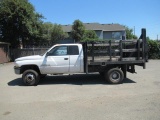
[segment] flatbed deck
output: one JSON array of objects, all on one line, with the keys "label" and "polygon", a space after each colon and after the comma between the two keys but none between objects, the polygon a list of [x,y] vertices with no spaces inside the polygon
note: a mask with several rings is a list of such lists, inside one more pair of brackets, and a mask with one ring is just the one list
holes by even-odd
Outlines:
[{"label": "flatbed deck", "polygon": [[88,70],[89,67],[93,67],[95,70],[95,66],[101,66],[103,67],[109,65],[120,66],[123,68],[124,66],[130,68],[131,65],[133,69],[135,64],[136,65],[143,66],[143,68],[145,68],[145,64],[148,59],[148,52],[146,38],[146,29],[142,29],[142,33],[139,39],[133,40],[116,40],[102,41],[94,42],[96,41],[91,42],[87,42],[83,44],[84,54],[84,68],[86,72],[90,72]]}]

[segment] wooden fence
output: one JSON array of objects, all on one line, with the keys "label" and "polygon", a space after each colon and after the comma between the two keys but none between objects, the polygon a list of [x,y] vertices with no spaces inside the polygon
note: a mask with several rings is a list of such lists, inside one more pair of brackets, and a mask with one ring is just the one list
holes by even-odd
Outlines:
[{"label": "wooden fence", "polygon": [[9,46],[10,44],[9,43],[1,42],[0,43],[0,64],[3,63],[9,62],[10,60],[10,51]]},{"label": "wooden fence", "polygon": [[23,49],[13,49],[11,53],[12,58],[13,62],[16,58],[27,56],[34,55],[40,55],[45,53],[49,48],[25,48]]}]

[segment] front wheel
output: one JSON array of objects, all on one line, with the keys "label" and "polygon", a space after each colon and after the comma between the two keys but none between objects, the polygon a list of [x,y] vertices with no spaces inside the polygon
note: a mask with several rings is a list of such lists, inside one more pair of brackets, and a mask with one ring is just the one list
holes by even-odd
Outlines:
[{"label": "front wheel", "polygon": [[105,78],[109,83],[114,84],[118,84],[122,82],[124,78],[124,75],[122,70],[118,68],[113,68],[111,69],[107,71],[106,70],[105,77]]},{"label": "front wheel", "polygon": [[37,72],[34,70],[29,69],[31,70],[27,70],[23,73],[22,77],[24,84],[28,86],[32,86],[37,85],[40,79],[40,77],[38,73],[39,72]]}]

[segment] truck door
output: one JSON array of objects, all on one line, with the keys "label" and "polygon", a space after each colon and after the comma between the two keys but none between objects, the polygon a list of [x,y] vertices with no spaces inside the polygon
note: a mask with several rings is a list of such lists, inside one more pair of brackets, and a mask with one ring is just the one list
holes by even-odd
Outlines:
[{"label": "truck door", "polygon": [[79,51],[79,47],[76,45],[71,45],[73,46],[69,46],[69,66],[70,64],[69,72],[72,73],[80,72],[81,66],[81,57],[79,53],[81,53]]},{"label": "truck door", "polygon": [[48,74],[63,73],[68,73],[69,71],[69,59],[68,50],[68,46],[57,46],[55,47],[51,50],[49,52],[46,57],[45,57],[43,62],[41,66],[41,72],[44,74]]}]

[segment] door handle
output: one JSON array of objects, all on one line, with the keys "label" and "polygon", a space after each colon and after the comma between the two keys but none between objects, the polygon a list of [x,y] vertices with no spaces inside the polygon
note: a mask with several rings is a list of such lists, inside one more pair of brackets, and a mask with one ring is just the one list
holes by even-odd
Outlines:
[{"label": "door handle", "polygon": [[68,58],[64,58],[64,60],[68,60]]}]

